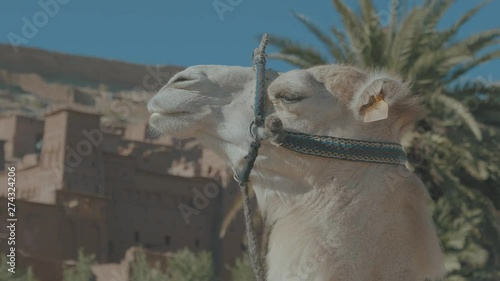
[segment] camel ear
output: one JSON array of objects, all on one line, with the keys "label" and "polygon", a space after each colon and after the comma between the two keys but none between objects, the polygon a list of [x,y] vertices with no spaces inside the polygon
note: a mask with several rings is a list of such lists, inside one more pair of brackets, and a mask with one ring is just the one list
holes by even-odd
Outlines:
[{"label": "camel ear", "polygon": [[386,119],[388,118],[389,110],[395,96],[405,88],[402,83],[391,78],[377,78],[375,79],[371,79],[361,87],[360,91],[356,92],[352,101],[351,107],[354,112],[354,114],[365,122],[373,122]]}]

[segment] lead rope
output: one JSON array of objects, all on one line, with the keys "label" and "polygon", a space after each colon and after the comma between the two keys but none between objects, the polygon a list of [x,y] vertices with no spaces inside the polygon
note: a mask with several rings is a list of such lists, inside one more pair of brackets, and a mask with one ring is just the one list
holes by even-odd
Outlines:
[{"label": "lead rope", "polygon": [[254,105],[254,120],[250,127],[250,132],[254,139],[251,144],[248,153],[244,158],[245,163],[240,173],[235,170],[234,177],[240,187],[242,194],[249,255],[256,281],[265,281],[266,277],[259,251],[253,223],[253,215],[250,207],[249,190],[249,176],[256,160],[262,138],[258,131],[263,128],[271,142],[287,149],[303,154],[354,161],[379,163],[404,165],[406,161],[406,156],[400,144],[392,143],[346,139],[327,136],[321,136],[283,131],[283,125],[280,119],[272,115],[265,118],[266,83],[265,78],[266,65],[265,50],[268,43],[268,36],[265,32],[258,48],[253,51],[253,63],[256,73],[256,85]]},{"label": "lead rope", "polygon": [[265,50],[268,43],[268,35],[265,33],[258,48],[253,51],[253,62],[256,73],[256,87],[254,111],[254,120],[251,125],[250,130],[254,138],[250,146],[248,154],[244,157],[245,163],[243,168],[240,173],[235,173],[235,179],[239,184],[242,193],[245,221],[247,236],[248,251],[253,270],[255,275],[256,281],[265,281],[266,279],[261,256],[258,249],[258,245],[253,224],[253,213],[250,207],[249,190],[248,184],[250,173],[254,165],[260,146],[260,142],[259,133],[252,131],[259,127],[263,127],[265,118],[265,98],[266,94],[265,75],[265,66],[266,62],[265,55]]}]

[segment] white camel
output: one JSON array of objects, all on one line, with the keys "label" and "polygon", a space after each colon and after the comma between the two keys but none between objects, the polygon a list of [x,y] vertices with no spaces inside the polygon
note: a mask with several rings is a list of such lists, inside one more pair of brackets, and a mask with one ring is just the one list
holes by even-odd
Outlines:
[{"label": "white camel", "polygon": [[[250,179],[260,209],[272,229],[267,256],[267,280],[364,281],[382,280],[395,281],[408,281],[439,280],[444,274],[443,257],[433,223],[428,211],[429,197],[422,182],[403,166],[384,164],[356,162],[305,155],[282,148],[268,141],[263,141]],[[367,71],[344,65],[326,65],[303,70],[295,70],[281,74],[271,71],[267,72],[268,95],[266,102],[266,116],[281,118],[284,129],[303,133],[373,141],[400,142],[403,133],[421,116],[422,110],[418,101],[410,95],[406,85],[398,78],[378,71]],[[149,102],[148,107],[151,113],[150,124],[161,132],[181,138],[195,137],[222,157],[236,170],[240,170],[252,139],[248,129],[253,119],[253,103],[255,92],[255,71],[249,67],[207,65],[190,67],[174,76]]]}]

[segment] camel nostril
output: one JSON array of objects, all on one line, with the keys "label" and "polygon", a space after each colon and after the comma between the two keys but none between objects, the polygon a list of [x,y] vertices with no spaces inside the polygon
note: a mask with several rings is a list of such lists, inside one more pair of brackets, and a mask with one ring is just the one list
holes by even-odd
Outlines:
[{"label": "camel nostril", "polygon": [[180,74],[182,75],[174,76],[171,80],[167,85],[169,85],[174,88],[176,88],[183,89],[192,85],[200,81],[201,80],[201,76],[193,74]]},{"label": "camel nostril", "polygon": [[184,76],[180,76],[178,77],[173,81],[171,82],[174,83],[183,82],[191,80],[191,78]]}]

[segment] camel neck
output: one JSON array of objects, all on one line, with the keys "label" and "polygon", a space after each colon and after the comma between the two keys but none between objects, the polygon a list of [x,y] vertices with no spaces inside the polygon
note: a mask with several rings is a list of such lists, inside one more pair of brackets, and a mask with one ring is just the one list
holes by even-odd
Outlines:
[{"label": "camel neck", "polygon": [[260,208],[269,223],[273,223],[277,220],[294,212],[295,207],[302,209],[306,207],[315,210],[325,204],[329,204],[340,198],[347,201],[352,200],[359,193],[365,191],[386,188],[392,179],[398,179],[405,175],[408,171],[405,167],[387,164],[361,163],[348,161],[330,160],[314,165],[304,166],[302,171],[297,171],[285,169],[286,173],[280,173],[276,170],[268,171],[260,171],[251,180]]}]

